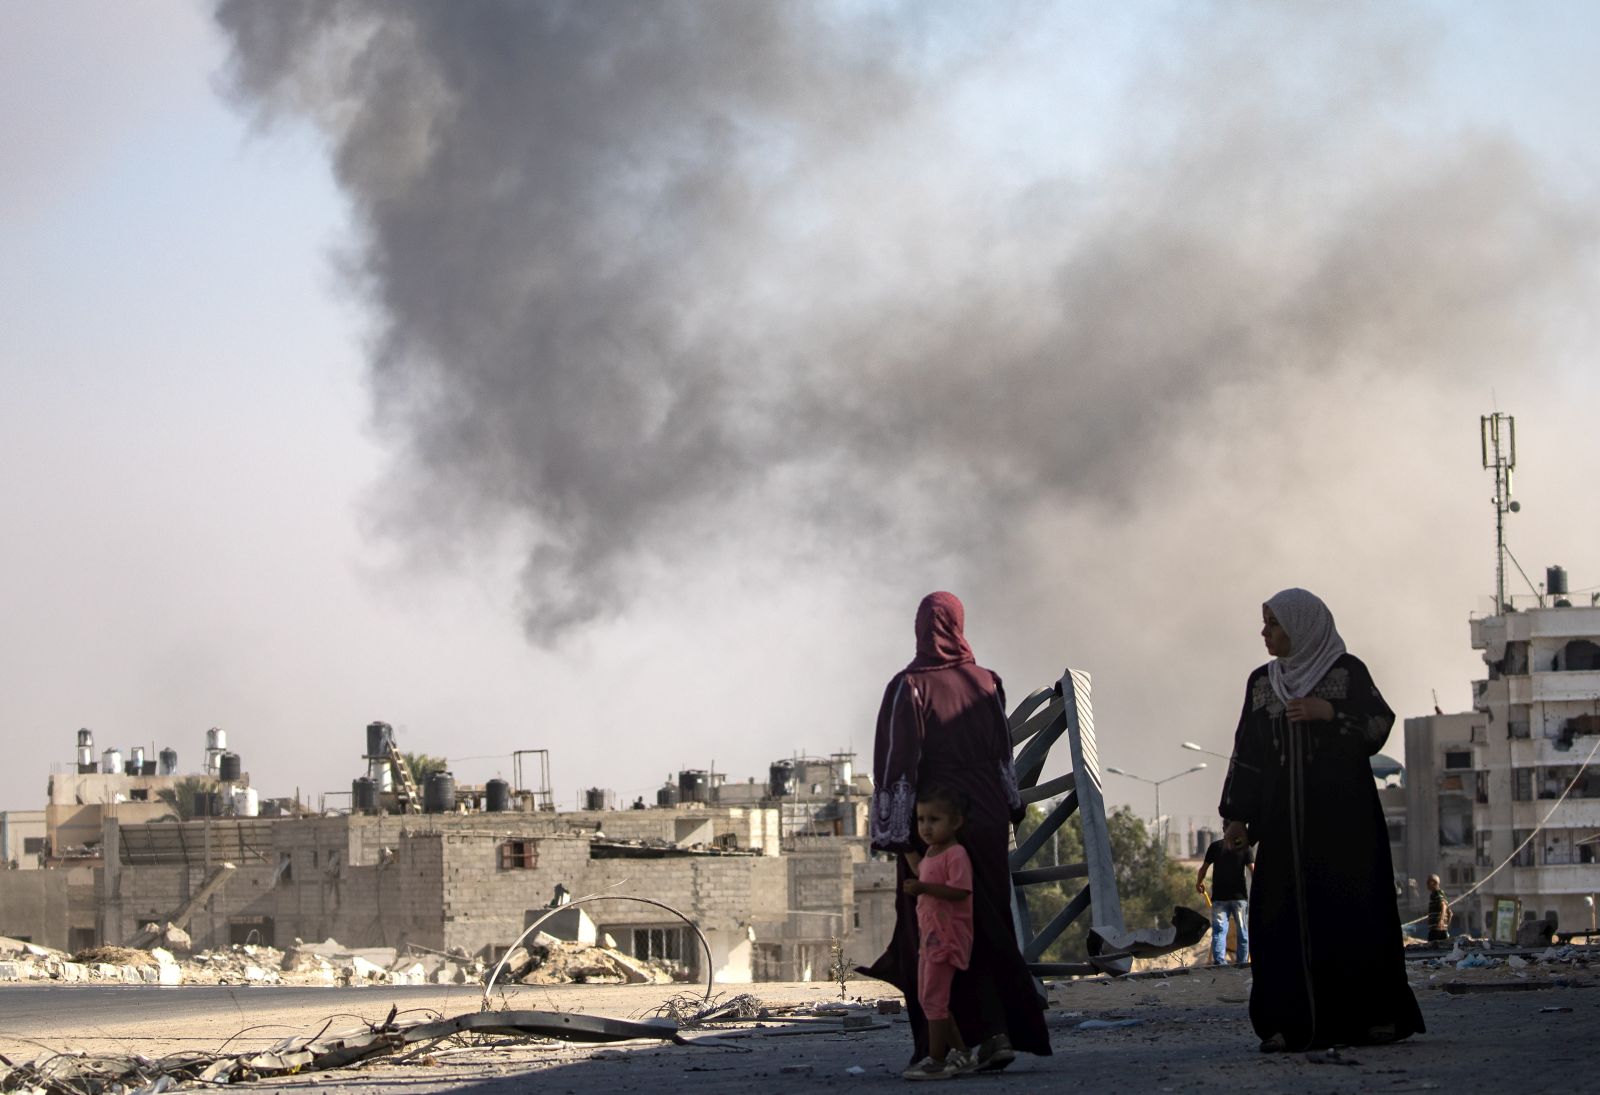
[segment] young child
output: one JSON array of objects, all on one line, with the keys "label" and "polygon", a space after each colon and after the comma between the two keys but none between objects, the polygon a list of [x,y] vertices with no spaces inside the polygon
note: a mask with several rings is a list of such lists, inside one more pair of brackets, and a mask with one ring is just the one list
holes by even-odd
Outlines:
[{"label": "young child", "polygon": [[1426,881],[1429,892],[1428,927],[1428,942],[1444,942],[1449,940],[1448,927],[1450,920],[1450,907],[1447,899],[1441,888],[1441,880],[1437,874],[1431,874]]},{"label": "young child", "polygon": [[904,881],[903,892],[916,896],[920,947],[918,974],[918,999],[928,1023],[929,1056],[901,1074],[908,1079],[945,1079],[971,1069],[972,1061],[950,1012],[950,992],[955,970],[968,968],[973,942],[972,871],[969,855],[956,839],[964,822],[964,806],[957,793],[935,788],[919,789],[916,806],[917,831],[927,849],[916,868],[918,877]]}]

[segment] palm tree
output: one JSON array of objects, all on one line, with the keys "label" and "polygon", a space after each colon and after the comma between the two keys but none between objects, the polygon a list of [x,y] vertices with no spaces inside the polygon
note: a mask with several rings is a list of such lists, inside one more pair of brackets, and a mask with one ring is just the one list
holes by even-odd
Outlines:
[{"label": "palm tree", "polygon": [[447,770],[449,761],[445,758],[437,757],[422,753],[415,753],[405,752],[401,756],[415,782],[420,787],[425,783],[426,777],[430,772]]},{"label": "palm tree", "polygon": [[186,821],[196,817],[195,802],[197,794],[216,792],[218,787],[217,781],[204,777],[188,776],[177,780],[170,787],[162,788],[157,791],[157,798],[169,806],[169,813],[158,820],[169,820]]}]

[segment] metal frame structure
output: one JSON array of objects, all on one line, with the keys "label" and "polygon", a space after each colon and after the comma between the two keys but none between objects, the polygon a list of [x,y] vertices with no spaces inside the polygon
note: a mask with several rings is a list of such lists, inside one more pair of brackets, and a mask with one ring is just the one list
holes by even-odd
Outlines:
[{"label": "metal frame structure", "polygon": [[[1092,964],[1040,962],[1041,956],[1085,910],[1090,913],[1092,927],[1122,932],[1124,927],[1111,850],[1093,722],[1090,674],[1068,668],[1056,684],[1037,690],[1019,703],[1008,719],[1019,789],[1024,805],[1062,796],[1042,823],[1011,852],[1014,927],[1024,959],[1035,977],[1126,971],[1132,963],[1124,956],[1105,956]],[[1027,886],[1076,878],[1086,879],[1076,896],[1036,935],[1028,911]],[[1029,869],[1025,866],[1076,811],[1081,817],[1085,862]],[[1039,784],[1052,746],[1065,735],[1072,758],[1072,772]]]}]

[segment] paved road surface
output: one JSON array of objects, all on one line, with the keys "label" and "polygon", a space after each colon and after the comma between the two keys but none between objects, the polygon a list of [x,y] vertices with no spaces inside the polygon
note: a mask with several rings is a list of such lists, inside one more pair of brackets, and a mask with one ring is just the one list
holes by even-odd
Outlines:
[{"label": "paved road surface", "polygon": [[[1583,1091],[1600,1089],[1600,989],[1578,987],[1451,996],[1438,989],[1454,972],[1411,971],[1430,1032],[1397,1046],[1346,1050],[1320,1063],[1300,1054],[1261,1056],[1246,1018],[1248,972],[1204,969],[1166,980],[1071,983],[1055,987],[1049,1019],[1056,1055],[1022,1059],[1006,1074],[961,1079],[963,1085],[1027,1092],[1246,1092],[1345,1093],[1439,1091],[1462,1095]],[[903,1021],[887,1020],[881,1028],[853,1034],[814,1027],[790,1034],[781,1026],[722,1031],[721,1047],[635,1043],[600,1047],[554,1043],[442,1049],[425,1059],[276,1080],[236,1090],[305,1092],[506,1095],[536,1088],[551,1095],[641,1095],[683,1091],[701,1095],[786,1095],[828,1086],[904,1091],[899,1075],[909,1044]],[[381,1018],[392,1004],[456,1012],[476,1010],[477,997],[461,989],[112,988],[63,986],[0,989],[0,1053],[28,1056],[17,1036],[93,1050],[162,1054],[180,1046],[212,1049],[250,1023],[272,1024],[232,1044],[265,1044],[295,1027],[312,1033],[337,1012]],[[518,992],[511,1006],[623,1016],[645,1014],[670,991],[659,987],[566,986]],[[829,985],[752,985],[769,1003],[823,1001],[837,994]],[[1079,1030],[1089,1019],[1140,1021],[1125,1028]],[[876,986],[863,982],[850,987],[871,994]],[[1593,984],[1585,974],[1570,978],[1577,985]]]}]

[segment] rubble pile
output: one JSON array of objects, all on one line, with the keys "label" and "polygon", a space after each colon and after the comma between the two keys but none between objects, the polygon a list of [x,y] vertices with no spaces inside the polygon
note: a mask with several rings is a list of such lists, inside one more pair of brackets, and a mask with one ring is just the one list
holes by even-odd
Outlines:
[{"label": "rubble pile", "polygon": [[143,983],[173,985],[181,983],[182,973],[176,958],[169,951],[159,948],[148,951],[136,951],[118,947],[91,948],[74,955],[36,944],[0,937],[0,982],[38,981]]},{"label": "rubble pile", "polygon": [[173,985],[318,985],[335,986],[457,984],[481,981],[485,974],[484,963],[464,955],[402,954],[391,948],[349,949],[332,940],[308,945],[298,941],[286,952],[270,946],[246,944],[176,956],[163,946],[140,949],[112,946],[90,948],[73,955],[36,944],[0,937],[0,982],[104,982]]},{"label": "rubble pile", "polygon": [[669,984],[679,979],[672,970],[657,963],[634,958],[610,947],[567,941],[539,932],[527,945],[517,947],[505,957],[505,979],[526,984]]}]

